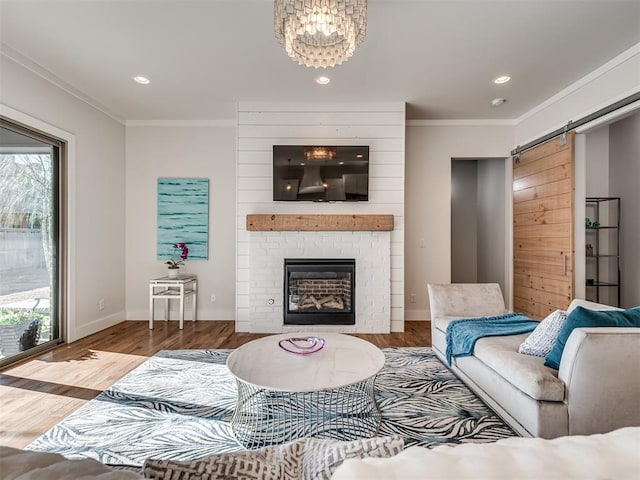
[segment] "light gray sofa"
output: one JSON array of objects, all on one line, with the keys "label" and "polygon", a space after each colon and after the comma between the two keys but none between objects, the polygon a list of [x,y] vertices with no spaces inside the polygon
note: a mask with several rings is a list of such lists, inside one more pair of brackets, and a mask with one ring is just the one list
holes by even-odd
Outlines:
[{"label": "light gray sofa", "polygon": [[[544,366],[544,358],[517,353],[518,347],[529,334],[489,337],[478,340],[472,356],[454,358],[449,368],[505,420],[519,435],[552,438],[567,435],[582,435],[607,432],[626,426],[640,426],[640,328],[581,328],[573,331],[568,340],[558,370]],[[429,284],[428,288],[432,327],[432,345],[435,354],[446,364],[446,327],[454,319],[495,315],[507,312],[499,284]],[[614,307],[574,299],[569,307],[569,311],[579,305],[594,310],[614,309]]]}]

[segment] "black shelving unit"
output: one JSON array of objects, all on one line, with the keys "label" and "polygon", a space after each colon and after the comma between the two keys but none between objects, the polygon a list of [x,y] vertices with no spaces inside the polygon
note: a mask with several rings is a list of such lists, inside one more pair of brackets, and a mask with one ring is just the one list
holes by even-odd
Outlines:
[{"label": "black shelving unit", "polygon": [[[621,299],[620,270],[620,197],[586,197],[586,218],[585,222],[586,234],[586,299],[600,303],[604,291],[615,289],[614,295],[617,299],[616,306],[620,306]],[[611,303],[611,294],[607,293],[607,303]]]}]

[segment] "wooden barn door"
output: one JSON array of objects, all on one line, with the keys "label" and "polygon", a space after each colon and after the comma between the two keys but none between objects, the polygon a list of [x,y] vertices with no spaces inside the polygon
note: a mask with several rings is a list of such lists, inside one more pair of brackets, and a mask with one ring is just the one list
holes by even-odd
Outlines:
[{"label": "wooden barn door", "polygon": [[522,153],[518,162],[514,163],[513,174],[514,267],[514,310],[539,320],[557,309],[566,309],[574,293],[574,133],[566,135],[566,144],[559,137]]}]

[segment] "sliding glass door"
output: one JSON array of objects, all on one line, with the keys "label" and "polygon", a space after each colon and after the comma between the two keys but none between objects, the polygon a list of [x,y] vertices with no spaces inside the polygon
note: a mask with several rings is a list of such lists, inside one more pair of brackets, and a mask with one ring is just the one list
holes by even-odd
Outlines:
[{"label": "sliding glass door", "polygon": [[58,141],[0,119],[0,366],[45,349],[61,340],[60,313],[60,211],[59,204],[61,153],[62,144]]}]

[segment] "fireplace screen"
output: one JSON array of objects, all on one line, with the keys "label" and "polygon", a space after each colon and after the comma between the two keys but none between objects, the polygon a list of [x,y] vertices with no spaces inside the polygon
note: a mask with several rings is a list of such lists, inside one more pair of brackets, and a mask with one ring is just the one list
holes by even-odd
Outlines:
[{"label": "fireplace screen", "polygon": [[355,259],[285,259],[284,306],[284,324],[305,324],[346,325],[355,324],[354,292],[355,280]]}]

